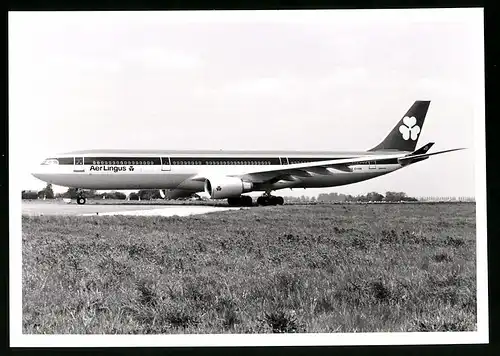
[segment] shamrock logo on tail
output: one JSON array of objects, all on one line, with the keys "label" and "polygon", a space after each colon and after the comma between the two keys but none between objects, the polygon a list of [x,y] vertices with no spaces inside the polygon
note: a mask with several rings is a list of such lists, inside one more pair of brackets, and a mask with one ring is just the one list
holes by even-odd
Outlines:
[{"label": "shamrock logo on tail", "polygon": [[417,140],[418,136],[420,132],[420,128],[416,123],[416,118],[412,116],[413,117],[407,117],[407,116],[403,118],[403,125],[400,126],[399,130],[401,133],[404,140],[408,140],[410,138],[413,140]]}]

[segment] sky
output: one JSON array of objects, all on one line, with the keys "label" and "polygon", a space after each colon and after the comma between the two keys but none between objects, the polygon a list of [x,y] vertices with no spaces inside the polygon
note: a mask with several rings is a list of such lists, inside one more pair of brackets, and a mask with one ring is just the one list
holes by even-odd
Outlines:
[{"label": "sky", "polygon": [[[465,146],[467,150],[437,156],[393,173],[360,183],[327,189],[283,190],[282,195],[314,195],[331,192],[362,194],[372,191],[403,191],[412,196],[475,196],[476,154],[484,154],[484,143],[477,139],[478,130],[484,130],[484,78],[483,13],[481,9],[419,9],[415,10],[368,10],[129,12],[9,12],[9,116],[10,166],[23,189],[42,189],[46,184],[29,175],[33,167],[54,153],[85,149],[111,148],[176,150],[185,149],[272,150],[366,150],[382,141],[415,100],[432,100],[417,147],[435,141],[434,151]],[[64,187],[55,187],[56,192],[66,191]]]}]

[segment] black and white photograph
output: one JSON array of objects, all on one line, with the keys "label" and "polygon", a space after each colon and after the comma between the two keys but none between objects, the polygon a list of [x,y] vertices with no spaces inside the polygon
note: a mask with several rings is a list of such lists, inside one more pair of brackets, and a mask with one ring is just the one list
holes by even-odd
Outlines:
[{"label": "black and white photograph", "polygon": [[483,8],[428,9],[203,11],[12,11],[8,13],[10,288],[10,346],[221,346],[455,344],[488,343],[484,62]]}]

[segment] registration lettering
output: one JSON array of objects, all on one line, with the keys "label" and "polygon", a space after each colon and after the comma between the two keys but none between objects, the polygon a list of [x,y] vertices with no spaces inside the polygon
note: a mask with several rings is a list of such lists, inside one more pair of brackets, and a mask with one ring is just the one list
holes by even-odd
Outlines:
[{"label": "registration lettering", "polygon": [[90,171],[94,171],[99,172],[97,171],[104,172],[112,172],[114,173],[126,171],[132,171],[134,170],[133,166],[129,166],[128,170],[126,166],[99,166],[91,165],[90,167]]}]

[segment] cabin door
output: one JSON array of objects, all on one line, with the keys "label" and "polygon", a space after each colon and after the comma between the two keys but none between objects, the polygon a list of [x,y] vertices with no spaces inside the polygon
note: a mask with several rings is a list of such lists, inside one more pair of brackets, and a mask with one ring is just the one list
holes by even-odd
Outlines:
[{"label": "cabin door", "polygon": [[169,157],[165,157],[161,158],[161,170],[164,171],[169,171],[171,170],[171,166]]},{"label": "cabin door", "polygon": [[369,161],[369,169],[376,169],[376,161]]},{"label": "cabin door", "polygon": [[280,157],[279,160],[280,158],[280,163],[281,165],[285,165],[289,164],[288,158],[286,157]]},{"label": "cabin door", "polygon": [[74,172],[85,172],[84,165],[84,158],[82,157],[75,157],[74,164]]}]

